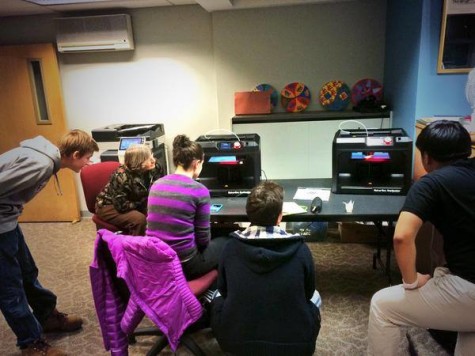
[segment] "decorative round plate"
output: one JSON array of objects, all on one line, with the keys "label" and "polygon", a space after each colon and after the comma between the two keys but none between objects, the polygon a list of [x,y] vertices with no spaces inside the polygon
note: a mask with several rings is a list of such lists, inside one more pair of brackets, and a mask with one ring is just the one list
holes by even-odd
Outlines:
[{"label": "decorative round plate", "polygon": [[281,94],[281,103],[284,109],[288,112],[300,112],[305,110],[308,106],[310,102],[311,97],[310,92],[307,86],[303,83],[298,82],[294,82],[287,85],[282,89]]},{"label": "decorative round plate", "polygon": [[278,93],[272,85],[268,84],[259,84],[252,90],[255,91],[269,91],[271,92],[270,97],[272,108],[275,108],[278,102]]},{"label": "decorative round plate", "polygon": [[321,104],[325,109],[333,111],[338,111],[345,110],[348,105],[350,101],[351,95],[351,91],[347,84],[342,81],[338,80],[334,80],[328,82],[324,84],[320,91],[319,98]]},{"label": "decorative round plate", "polygon": [[377,80],[366,78],[368,79],[363,79],[358,81],[352,88],[351,93],[351,97],[352,101],[355,106],[362,100],[372,96],[375,98],[375,101],[381,101],[383,98],[383,87]]}]

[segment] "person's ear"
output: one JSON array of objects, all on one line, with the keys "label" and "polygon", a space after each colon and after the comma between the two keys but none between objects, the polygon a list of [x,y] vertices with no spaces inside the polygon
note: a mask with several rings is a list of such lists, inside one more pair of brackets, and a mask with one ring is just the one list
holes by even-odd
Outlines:
[{"label": "person's ear", "polygon": [[429,172],[433,171],[434,170],[438,167],[438,162],[431,157],[427,152],[424,152],[421,157],[423,166],[426,171]]},{"label": "person's ear", "polygon": [[197,168],[198,168],[199,165],[203,163],[203,160],[194,160],[193,162],[195,170]]},{"label": "person's ear", "polygon": [[71,154],[71,158],[75,159],[79,159],[83,156],[81,156],[79,151],[74,151],[72,155]]},{"label": "person's ear", "polygon": [[277,220],[276,226],[277,224],[278,226],[281,222],[283,217],[283,212],[281,212],[278,217]]}]

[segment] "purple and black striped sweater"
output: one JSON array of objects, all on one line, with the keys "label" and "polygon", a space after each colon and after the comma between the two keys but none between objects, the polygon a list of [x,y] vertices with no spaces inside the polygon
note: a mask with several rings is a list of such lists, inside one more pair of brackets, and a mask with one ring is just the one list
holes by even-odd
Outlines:
[{"label": "purple and black striped sweater", "polygon": [[209,190],[202,184],[186,176],[178,174],[171,174],[157,180],[151,187],[148,200],[147,229],[145,233],[149,236],[155,236],[166,242],[175,250],[182,261],[195,254],[197,249],[202,250],[208,245],[210,238],[210,197]]}]

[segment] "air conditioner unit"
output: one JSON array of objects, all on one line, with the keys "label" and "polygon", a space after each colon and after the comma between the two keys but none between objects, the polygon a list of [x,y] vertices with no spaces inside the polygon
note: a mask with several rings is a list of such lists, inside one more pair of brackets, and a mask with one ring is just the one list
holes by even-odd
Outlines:
[{"label": "air conditioner unit", "polygon": [[114,15],[95,16],[79,17],[68,17],[55,19],[57,31],[56,38],[58,51],[63,53],[72,52],[122,51],[123,50],[134,50],[134,45],[130,15],[126,14],[118,14]]}]

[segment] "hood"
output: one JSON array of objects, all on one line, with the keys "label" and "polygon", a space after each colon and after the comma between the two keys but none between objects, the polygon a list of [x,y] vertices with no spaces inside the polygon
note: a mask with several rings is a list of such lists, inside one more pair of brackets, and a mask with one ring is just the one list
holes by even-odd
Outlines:
[{"label": "hood", "polygon": [[257,226],[251,226],[243,231],[236,231],[230,235],[237,240],[237,253],[244,264],[255,273],[264,274],[272,271],[281,265],[289,261],[302,245],[304,243],[303,238],[299,235],[288,234],[283,230],[276,226],[263,227]]},{"label": "hood", "polygon": [[54,173],[57,173],[59,171],[61,164],[61,156],[58,148],[49,141],[42,136],[37,136],[37,137],[30,139],[25,140],[20,143],[20,147],[29,148],[39,152],[49,157],[53,160],[54,164]]}]

